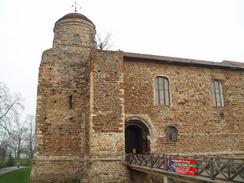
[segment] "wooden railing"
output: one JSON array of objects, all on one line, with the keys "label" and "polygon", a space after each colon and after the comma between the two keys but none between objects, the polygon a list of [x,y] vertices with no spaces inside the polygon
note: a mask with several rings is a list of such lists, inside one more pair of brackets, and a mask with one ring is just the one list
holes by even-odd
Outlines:
[{"label": "wooden railing", "polygon": [[171,160],[175,159],[196,160],[197,162],[197,176],[207,177],[213,180],[215,179],[224,180],[232,182],[244,182],[244,159],[224,158],[223,158],[216,156],[184,156],[178,157],[180,156],[158,155],[141,155],[130,154],[126,155],[126,163],[128,166],[132,165],[136,165],[164,170],[166,171],[170,171],[170,164]]}]

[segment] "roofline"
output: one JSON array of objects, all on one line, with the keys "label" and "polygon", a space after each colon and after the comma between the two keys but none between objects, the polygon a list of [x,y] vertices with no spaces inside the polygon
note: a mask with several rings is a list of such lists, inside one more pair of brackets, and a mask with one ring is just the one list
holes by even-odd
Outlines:
[{"label": "roofline", "polygon": [[95,30],[96,28],[96,27],[94,23],[88,18],[84,15],[79,13],[69,13],[65,15],[57,20],[54,25],[54,29],[52,30],[55,30],[56,26],[60,25],[60,23],[67,20],[71,21],[75,21],[75,19],[82,20],[92,25]]},{"label": "roofline", "polygon": [[226,61],[222,62],[217,62],[201,60],[192,59],[180,58],[176,57],[162,56],[146,54],[135,53],[127,52],[123,52],[123,56],[125,60],[130,61],[135,61],[134,59],[136,59],[136,61],[150,62],[150,61],[153,62],[165,64],[181,65],[190,66],[206,67],[211,68],[218,68],[236,70],[244,70],[244,66],[234,66],[227,63]]}]

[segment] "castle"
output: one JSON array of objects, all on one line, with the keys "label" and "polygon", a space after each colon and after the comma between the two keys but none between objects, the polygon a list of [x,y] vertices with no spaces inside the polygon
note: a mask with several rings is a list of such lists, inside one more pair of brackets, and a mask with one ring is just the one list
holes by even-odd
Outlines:
[{"label": "castle", "polygon": [[36,143],[37,147],[31,174],[33,183],[50,182],[61,182],[65,180],[73,180],[78,178],[82,182],[129,182],[129,173],[124,163],[125,153],[184,154],[244,154],[244,67],[242,63],[226,61],[219,63],[206,61],[159,56],[124,52],[120,51],[106,51],[97,49],[95,39],[96,30],[93,22],[83,15],[78,13],[71,13],[62,17],[55,23],[53,47],[43,52],[42,59],[39,70],[39,75],[37,99],[36,130]]}]

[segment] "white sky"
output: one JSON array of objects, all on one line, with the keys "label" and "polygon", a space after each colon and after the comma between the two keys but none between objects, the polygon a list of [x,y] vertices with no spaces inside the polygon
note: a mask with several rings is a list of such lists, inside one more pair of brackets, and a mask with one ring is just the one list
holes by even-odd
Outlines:
[{"label": "white sky", "polygon": [[[80,0],[81,9],[80,12],[88,17],[96,26],[97,32],[101,33],[112,32],[112,37],[111,41],[113,50],[120,49],[124,51],[179,57],[208,60],[213,61],[232,60],[244,62],[244,0],[133,0]],[[0,81],[5,82],[12,92],[21,93],[25,100],[25,113],[35,114],[37,80],[38,76],[38,69],[40,62],[42,52],[52,46],[53,34],[53,28],[55,21],[64,15],[73,11],[71,7],[73,0],[0,0]]]}]

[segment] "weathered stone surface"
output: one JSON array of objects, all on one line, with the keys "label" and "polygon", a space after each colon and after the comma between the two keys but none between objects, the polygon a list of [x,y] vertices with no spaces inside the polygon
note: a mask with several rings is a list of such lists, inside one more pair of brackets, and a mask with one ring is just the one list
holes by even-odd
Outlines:
[{"label": "weathered stone surface", "polygon": [[[155,56],[141,56],[137,58],[131,54],[118,51],[112,51],[96,50],[95,45],[95,25],[85,17],[77,14],[72,14],[58,21],[55,25],[53,47],[43,52],[39,73],[37,101],[36,128],[36,142],[37,146],[31,176],[34,183],[50,182],[55,183],[64,181],[81,180],[81,182],[131,182],[142,181],[141,177],[134,179],[124,164],[125,152],[125,126],[132,121],[140,121],[148,130],[148,136],[142,137],[148,139],[150,153],[195,154],[244,154],[244,68],[236,68],[226,64],[207,63],[197,61]],[[159,106],[154,104],[154,80],[156,76],[164,76],[169,79],[170,93],[170,106]],[[223,83],[225,107],[214,107],[212,102],[211,81],[216,79]],[[167,126],[173,126],[177,128],[178,132],[177,142],[170,143],[166,141],[165,130]],[[157,179],[142,175],[147,177],[146,183]],[[155,59],[161,59],[155,63]]]},{"label": "weathered stone surface", "polygon": [[[84,182],[128,182],[127,169],[123,163],[124,157],[124,102],[123,75],[122,71],[123,67],[123,58],[121,52],[105,52],[94,49],[95,43],[94,38],[95,28],[93,24],[82,19],[77,18],[67,19],[57,21],[54,30],[54,41],[53,48],[46,50],[43,54],[39,72],[37,111],[37,130],[36,135],[37,145],[32,172],[32,182],[58,182],[72,179],[77,177]],[[74,42],[73,38],[78,35],[80,38],[80,43]]]},{"label": "weathered stone surface", "polygon": [[[135,116],[149,116],[145,120],[151,122],[151,131],[153,132],[150,136],[151,153],[180,153],[185,154],[189,153],[198,154],[216,154],[243,153],[244,149],[244,95],[244,71],[233,71],[226,69],[219,69],[188,66],[183,66],[155,63],[148,61],[140,61],[136,60],[132,60],[124,61],[125,93],[125,112],[127,115],[132,114]],[[154,94],[153,81],[156,76],[166,76],[170,82],[170,90],[171,106],[158,106],[154,105]],[[211,86],[211,81],[215,79],[222,81],[224,88],[224,93],[225,107],[214,107],[212,103]],[[165,137],[165,128],[168,126],[175,126],[178,130],[178,140],[174,143],[167,143]]]},{"label": "weathered stone surface", "polygon": [[[89,78],[90,72],[90,53],[95,41],[94,35],[95,29],[80,20],[75,19],[74,21],[68,20],[62,20],[55,28],[54,48],[47,50],[43,53],[42,60],[39,71],[39,77],[37,103],[37,126],[36,135],[37,149],[35,154],[34,163],[32,171],[32,178],[33,182],[38,182],[52,180],[51,182],[56,182],[76,177],[79,167],[82,167],[82,177],[86,177],[88,168],[83,164],[87,164],[85,160],[88,155],[89,150],[88,146],[89,138],[89,88],[90,82]],[[72,37],[74,33],[79,35],[86,34],[89,32],[90,36],[89,41],[81,36],[81,44],[77,45],[72,45]],[[91,43],[89,48],[85,42]]]}]

